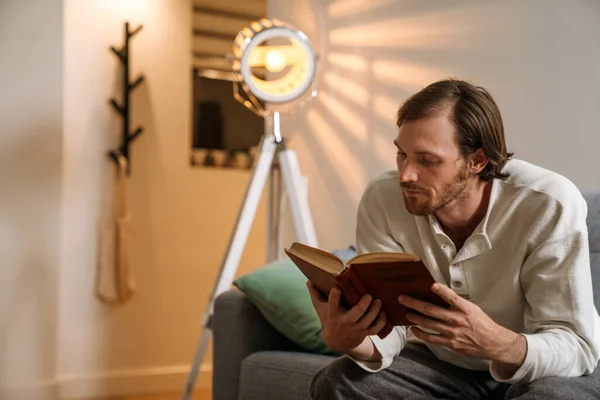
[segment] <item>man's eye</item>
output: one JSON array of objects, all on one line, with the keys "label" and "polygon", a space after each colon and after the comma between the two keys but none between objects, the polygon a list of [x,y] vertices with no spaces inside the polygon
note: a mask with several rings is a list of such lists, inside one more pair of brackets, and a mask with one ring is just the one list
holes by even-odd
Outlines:
[{"label": "man's eye", "polygon": [[439,163],[435,160],[426,159],[422,159],[421,162],[422,164],[430,166],[438,164]]},{"label": "man's eye", "polygon": [[398,155],[404,158],[406,157],[406,153],[401,151],[397,151],[397,155]]}]

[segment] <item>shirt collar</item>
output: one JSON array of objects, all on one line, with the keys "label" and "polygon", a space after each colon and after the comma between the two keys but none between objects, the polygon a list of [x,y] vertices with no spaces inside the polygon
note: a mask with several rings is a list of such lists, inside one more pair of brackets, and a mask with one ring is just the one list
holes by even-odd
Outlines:
[{"label": "shirt collar", "polygon": [[[497,201],[499,194],[499,183],[497,179],[493,179],[488,206],[484,217],[457,255],[457,262],[466,259],[474,257],[491,249],[492,245],[488,235],[488,224],[491,212]],[[440,235],[447,237],[435,215],[431,214],[428,216],[430,225],[435,235]]]},{"label": "shirt collar", "polygon": [[487,229],[490,216],[492,210],[497,202],[499,189],[499,184],[498,179],[494,178],[492,181],[492,186],[488,206],[485,215],[483,219],[477,227],[474,232],[474,234],[482,234],[487,237],[488,237]]}]

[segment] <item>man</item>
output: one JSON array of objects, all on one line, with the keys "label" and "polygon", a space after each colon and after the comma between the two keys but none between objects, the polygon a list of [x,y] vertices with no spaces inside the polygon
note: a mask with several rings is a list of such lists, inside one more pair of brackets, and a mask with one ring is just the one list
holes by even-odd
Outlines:
[{"label": "man", "polygon": [[344,355],[317,373],[310,388],[313,399],[486,399],[490,398],[547,399],[600,399],[600,319],[593,302],[586,219],[587,205],[576,187],[566,178],[523,161],[513,160],[506,147],[502,119],[496,104],[487,91],[458,79],[435,82],[407,100],[397,113],[397,171],[383,174],[369,184],[358,207],[357,244],[358,253],[406,251],[423,259],[437,283],[431,288],[452,306],[445,309],[400,295],[398,301],[415,311],[408,314],[412,327],[396,327],[384,340],[376,336],[386,321],[379,301],[366,296],[350,310],[340,308],[340,292],[335,288],[326,299],[308,282],[312,300],[322,323],[325,344]]}]

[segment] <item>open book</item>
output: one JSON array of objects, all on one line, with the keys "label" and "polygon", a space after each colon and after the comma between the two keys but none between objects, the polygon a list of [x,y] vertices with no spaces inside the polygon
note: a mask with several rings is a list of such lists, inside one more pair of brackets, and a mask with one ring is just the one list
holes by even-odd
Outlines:
[{"label": "open book", "polygon": [[412,311],[398,302],[398,296],[403,294],[446,308],[450,306],[440,297],[431,291],[431,287],[435,281],[424,263],[416,256],[405,253],[374,253],[358,255],[349,260],[346,264],[336,256],[326,251],[295,242],[285,252],[314,286],[327,297],[331,289],[336,285],[340,287],[342,292],[341,299],[343,307],[350,308],[359,302],[362,297],[367,294],[371,295],[373,299],[380,299],[382,303],[382,309],[386,315],[386,325],[378,335],[382,338],[386,337],[392,330],[394,326],[404,326],[413,325],[406,317],[406,312]]}]

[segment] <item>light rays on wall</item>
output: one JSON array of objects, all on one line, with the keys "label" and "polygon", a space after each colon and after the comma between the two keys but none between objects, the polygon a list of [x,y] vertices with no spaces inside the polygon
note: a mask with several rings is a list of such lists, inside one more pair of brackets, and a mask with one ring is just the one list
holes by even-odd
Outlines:
[{"label": "light rays on wall", "polygon": [[[294,148],[298,153],[303,168],[303,172],[307,174],[311,177],[308,186],[308,196],[310,202],[326,202],[330,204],[336,202],[338,196],[349,196],[345,191],[344,186],[336,185],[339,181],[332,182],[331,179],[337,177],[338,173],[331,164],[325,166],[319,162],[319,158],[325,156],[325,150],[317,155],[314,150],[315,141],[313,137],[297,132],[293,136],[298,138],[294,142]],[[321,221],[327,221],[327,224],[323,224],[320,228],[319,232],[326,237],[334,237],[338,228],[343,222],[343,215],[328,212],[324,207],[318,207],[313,210],[313,220],[318,223]],[[324,187],[330,188],[330,191],[322,191]]]},{"label": "light rays on wall", "polygon": [[327,115],[335,119],[344,128],[346,133],[353,139],[363,144],[367,144],[367,130],[365,118],[360,116],[358,113],[352,111],[334,96],[322,91],[320,100],[327,110]]},{"label": "light rays on wall", "polygon": [[395,117],[400,104],[400,99],[384,94],[374,94],[372,97],[372,105],[371,109],[374,116],[378,116],[384,127],[389,127],[389,133],[385,134],[380,132],[373,132],[370,138],[371,150],[376,157],[380,160],[385,160],[390,162],[395,159],[396,150],[392,143],[392,141],[395,136]]},{"label": "light rays on wall", "polygon": [[358,55],[343,53],[336,52],[332,52],[327,55],[327,60],[331,66],[339,69],[343,69],[354,72],[359,73],[363,73],[367,72],[368,68],[368,64],[367,60],[363,57]]},{"label": "light rays on wall", "polygon": [[361,13],[367,13],[371,10],[390,4],[393,0],[338,0],[331,3],[328,8],[328,16],[332,19],[338,19],[346,17],[350,15],[355,15]]},{"label": "light rays on wall", "polygon": [[464,34],[469,27],[461,27],[444,22],[440,24],[426,23],[419,21],[409,21],[401,19],[395,19],[386,21],[379,21],[358,26],[343,27],[331,31],[329,35],[329,42],[334,45],[371,48],[410,49],[429,49],[455,47],[460,46],[460,42],[456,42],[456,37]]},{"label": "light rays on wall", "polygon": [[[322,23],[326,24],[320,39],[323,43],[319,66],[320,74],[317,83],[319,93],[302,117],[309,131],[303,133],[302,140],[312,167],[320,177],[313,182],[315,189],[324,200],[320,203],[329,219],[342,223],[337,229],[352,229],[352,223],[345,214],[328,216],[338,208],[324,202],[334,201],[344,211],[357,205],[368,181],[384,170],[395,168],[395,149],[392,142],[397,132],[395,118],[398,107],[411,95],[432,82],[452,76],[452,71],[439,68],[429,60],[438,60],[446,54],[455,52],[472,45],[477,39],[471,37],[480,29],[486,29],[481,21],[474,22],[475,27],[457,23],[456,15],[470,12],[477,7],[464,3],[443,6],[421,3],[417,6],[398,0],[335,0],[325,7]],[[329,222],[315,221],[319,232],[330,232]],[[411,13],[399,18],[402,9],[409,9]]]},{"label": "light rays on wall", "polygon": [[372,111],[383,121],[388,122],[392,124],[395,122],[395,115],[399,106],[398,101],[399,100],[385,94],[373,94]]},{"label": "light rays on wall", "polygon": [[[332,72],[327,72],[324,76],[324,82],[331,88],[333,92],[341,94],[349,101],[360,107],[367,107],[368,105],[369,93],[365,86],[357,83],[356,80],[348,79]],[[365,76],[362,80],[367,80]]]},{"label": "light rays on wall", "polygon": [[431,66],[415,64],[405,61],[396,61],[385,59],[379,59],[372,62],[371,67],[372,75],[378,82],[390,84],[402,89],[408,90],[412,92],[416,92],[428,84],[440,79],[448,78],[449,73]]},{"label": "light rays on wall", "polygon": [[321,113],[314,110],[309,110],[307,116],[307,121],[313,137],[317,141],[320,148],[327,153],[340,181],[342,182],[349,196],[351,196],[353,201],[358,202],[363,189],[362,185],[365,179],[365,174],[360,162],[349,149],[347,144],[341,139],[339,135]]},{"label": "light rays on wall", "polygon": [[[407,6],[407,2],[384,0],[359,1],[355,0],[338,0],[329,5],[329,16],[332,26],[328,35],[328,41],[331,45],[356,48],[379,48],[429,50],[440,50],[447,51],[470,47],[473,43],[464,38],[476,39],[476,31],[502,28],[498,21],[477,19],[482,7],[487,7],[492,11],[495,6],[492,2],[482,5],[477,2],[463,2],[457,3],[449,2],[445,5],[426,3]],[[397,18],[389,18],[390,13],[394,15],[401,15],[404,8],[411,9],[410,14]],[[469,14],[474,14],[468,25],[457,21],[464,21]]]}]

